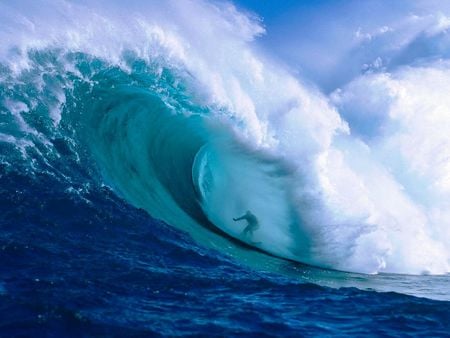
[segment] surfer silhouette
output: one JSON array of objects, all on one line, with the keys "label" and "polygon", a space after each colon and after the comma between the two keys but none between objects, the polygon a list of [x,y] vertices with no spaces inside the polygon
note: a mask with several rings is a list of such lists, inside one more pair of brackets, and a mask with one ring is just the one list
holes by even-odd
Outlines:
[{"label": "surfer silhouette", "polygon": [[259,224],[258,220],[255,215],[248,210],[247,211],[243,216],[237,218],[233,218],[234,221],[246,220],[247,221],[247,225],[242,232],[242,233],[246,238],[249,234],[251,238],[253,236],[253,232],[259,228]]}]

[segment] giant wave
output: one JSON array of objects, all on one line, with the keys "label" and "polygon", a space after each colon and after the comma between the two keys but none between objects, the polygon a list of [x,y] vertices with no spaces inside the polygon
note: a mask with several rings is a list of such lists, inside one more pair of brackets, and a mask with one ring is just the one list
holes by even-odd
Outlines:
[{"label": "giant wave", "polygon": [[[430,60],[416,64],[411,61],[390,71],[367,72],[327,96],[318,89],[296,78],[261,51],[254,41],[264,30],[258,20],[240,12],[232,5],[194,1],[151,3],[139,14],[133,1],[125,13],[112,4],[105,10],[104,3],[77,4],[61,1],[46,6],[0,5],[3,44],[0,48],[1,162],[29,172],[49,171],[66,179],[70,188],[71,175],[87,175],[106,182],[128,201],[170,224],[188,231],[200,242],[227,250],[220,237],[230,237],[273,255],[320,267],[366,273],[388,272],[418,274],[444,274],[450,272],[449,185],[450,151],[449,103],[446,90],[450,85],[450,66],[446,60]],[[241,236],[242,226],[231,219],[250,209],[259,218],[260,226],[251,243]],[[69,174],[53,166],[54,158],[71,157]],[[434,27],[426,33],[442,42],[445,28]]]}]

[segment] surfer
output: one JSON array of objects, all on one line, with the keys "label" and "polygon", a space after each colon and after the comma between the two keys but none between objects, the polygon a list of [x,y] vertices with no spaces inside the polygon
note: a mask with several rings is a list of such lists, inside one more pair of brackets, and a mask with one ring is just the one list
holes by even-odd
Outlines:
[{"label": "surfer", "polygon": [[242,216],[237,218],[233,218],[234,221],[245,220],[247,221],[247,225],[242,232],[242,234],[246,237],[250,234],[251,238],[253,236],[253,232],[259,228],[259,224],[258,220],[254,214],[252,214],[248,209],[247,212]]}]

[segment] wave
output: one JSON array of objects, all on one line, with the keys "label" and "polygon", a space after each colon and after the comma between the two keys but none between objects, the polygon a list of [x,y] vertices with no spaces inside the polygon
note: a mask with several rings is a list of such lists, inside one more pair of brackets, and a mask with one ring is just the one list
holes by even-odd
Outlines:
[{"label": "wave", "polygon": [[[264,31],[257,18],[240,12],[232,5],[193,1],[140,4],[132,1],[126,12],[115,3],[92,2],[88,4],[61,1],[43,6],[21,2],[14,5],[0,4],[1,20],[0,79],[1,109],[0,142],[2,163],[31,174],[46,171],[67,180],[68,190],[73,180],[105,182],[132,204],[148,211],[153,216],[189,232],[198,240],[221,248],[220,236],[228,236],[273,255],[320,267],[367,273],[388,272],[418,274],[442,274],[450,272],[450,225],[448,171],[450,167],[447,89],[450,84],[450,67],[443,61],[401,67],[391,73],[381,71],[363,74],[327,97],[320,90],[297,79],[258,48],[253,40]],[[242,235],[244,224],[232,220],[248,210],[255,214],[260,225],[251,239]],[[55,165],[61,158],[65,159],[65,168]]]}]

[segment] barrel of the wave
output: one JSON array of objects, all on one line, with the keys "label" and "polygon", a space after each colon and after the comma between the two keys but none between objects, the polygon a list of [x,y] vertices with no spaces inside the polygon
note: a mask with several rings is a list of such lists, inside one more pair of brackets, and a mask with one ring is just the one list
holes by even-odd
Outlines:
[{"label": "barrel of the wave", "polygon": [[[279,257],[302,261],[307,252],[297,219],[290,202],[288,183],[290,177],[288,171],[283,169],[281,163],[268,158],[263,152],[253,151],[241,143],[235,142],[230,139],[211,140],[199,150],[195,158],[192,174],[194,183],[202,209],[211,222],[231,236],[247,244]],[[256,227],[251,225],[257,221]],[[253,228],[251,232],[247,230]]]}]

